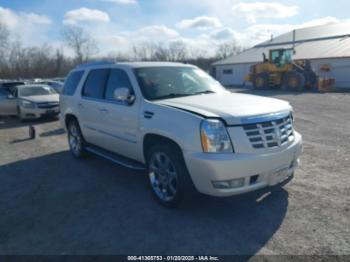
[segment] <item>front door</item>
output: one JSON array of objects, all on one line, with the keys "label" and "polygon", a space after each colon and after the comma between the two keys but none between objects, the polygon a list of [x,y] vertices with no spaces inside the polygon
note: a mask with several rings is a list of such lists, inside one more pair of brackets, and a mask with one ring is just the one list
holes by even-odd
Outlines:
[{"label": "front door", "polygon": [[126,103],[117,101],[114,97],[114,91],[119,88],[128,88],[133,95],[133,89],[127,73],[121,69],[111,69],[105,90],[104,99],[105,99],[104,108],[103,128],[104,138],[103,147],[111,151],[130,158],[141,160],[140,149],[140,139],[138,130],[139,126],[139,110],[137,101],[130,105]]}]

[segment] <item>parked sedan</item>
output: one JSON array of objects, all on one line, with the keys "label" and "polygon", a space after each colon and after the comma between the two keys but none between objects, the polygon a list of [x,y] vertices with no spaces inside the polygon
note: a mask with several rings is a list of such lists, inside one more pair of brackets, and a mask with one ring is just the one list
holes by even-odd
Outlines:
[{"label": "parked sedan", "polygon": [[15,92],[15,95],[17,99],[17,110],[18,116],[21,120],[28,119],[36,119],[44,116],[48,116],[57,117],[59,113],[59,95],[52,87],[44,85],[25,85],[23,86],[18,86]]}]

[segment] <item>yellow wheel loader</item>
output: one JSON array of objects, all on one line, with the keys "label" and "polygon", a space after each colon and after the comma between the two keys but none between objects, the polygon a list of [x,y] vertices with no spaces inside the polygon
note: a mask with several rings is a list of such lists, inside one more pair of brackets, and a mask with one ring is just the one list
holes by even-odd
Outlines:
[{"label": "yellow wheel loader", "polygon": [[246,81],[250,81],[255,89],[281,88],[285,90],[301,91],[305,88],[310,89],[316,88],[317,82],[317,75],[312,69],[309,60],[302,60],[294,62],[292,60],[293,49],[277,49],[275,50],[270,50],[269,59],[267,59],[265,54],[263,54],[263,62],[255,65],[251,66],[249,74],[245,78]]}]

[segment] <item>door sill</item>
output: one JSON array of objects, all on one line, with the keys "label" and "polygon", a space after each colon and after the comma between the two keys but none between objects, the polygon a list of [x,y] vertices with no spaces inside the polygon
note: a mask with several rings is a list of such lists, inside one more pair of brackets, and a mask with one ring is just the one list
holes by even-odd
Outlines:
[{"label": "door sill", "polygon": [[146,166],[143,164],[139,162],[125,157],[94,145],[88,144],[85,148],[85,150],[91,153],[111,161],[115,163],[124,167],[136,170],[146,170]]}]

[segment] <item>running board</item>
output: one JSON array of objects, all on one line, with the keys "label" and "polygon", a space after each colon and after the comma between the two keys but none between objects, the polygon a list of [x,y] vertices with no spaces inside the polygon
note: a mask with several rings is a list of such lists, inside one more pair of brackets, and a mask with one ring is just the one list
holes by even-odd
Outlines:
[{"label": "running board", "polygon": [[91,153],[111,161],[115,163],[124,167],[136,170],[144,170],[146,169],[145,165],[142,164],[138,162],[119,155],[115,153],[109,151],[93,145],[89,145],[85,147],[85,150]]}]

